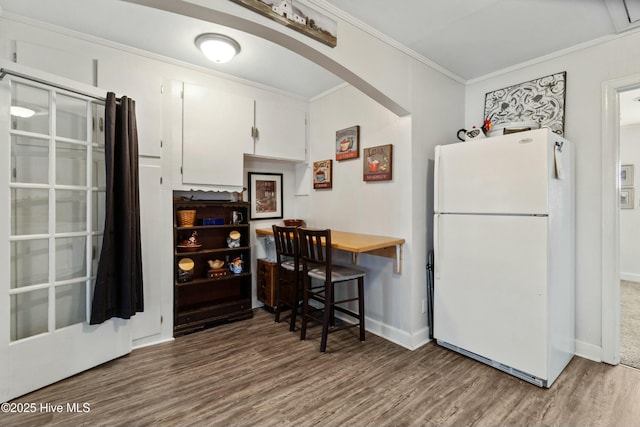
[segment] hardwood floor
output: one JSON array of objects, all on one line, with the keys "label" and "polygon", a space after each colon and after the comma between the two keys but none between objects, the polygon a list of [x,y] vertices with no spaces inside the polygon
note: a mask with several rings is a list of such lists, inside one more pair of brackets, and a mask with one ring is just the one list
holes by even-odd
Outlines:
[{"label": "hardwood floor", "polygon": [[[326,354],[319,353],[319,328],[310,328],[306,341],[299,341],[299,333],[288,332],[288,322],[274,323],[272,314],[258,309],[252,319],[221,326],[178,338],[172,342],[136,350],[131,354],[19,398],[13,402],[35,403],[38,409],[32,414],[0,414],[0,425],[69,426],[425,426],[456,425],[522,426],[543,425],[580,426],[640,426],[640,371],[624,366],[610,366],[576,357],[550,389],[542,389],[431,343],[412,352],[369,333],[364,343],[358,341],[356,328],[330,334]],[[74,413],[67,411],[67,403],[89,404],[89,412]],[[46,403],[63,406],[63,413],[50,413],[40,407]]]}]

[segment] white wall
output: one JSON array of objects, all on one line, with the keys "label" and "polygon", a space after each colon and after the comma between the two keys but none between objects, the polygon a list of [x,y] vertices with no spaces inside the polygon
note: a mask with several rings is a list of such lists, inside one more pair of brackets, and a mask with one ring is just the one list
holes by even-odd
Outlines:
[{"label": "white wall", "polygon": [[[311,190],[309,196],[301,200],[301,215],[310,227],[330,228],[345,231],[398,237],[407,239],[404,250],[410,252],[414,243],[410,236],[411,224],[411,202],[407,192],[411,185],[410,157],[411,153],[411,117],[399,118],[352,87],[345,87],[312,103],[310,107],[310,162],[333,159],[333,189]],[[402,275],[393,274],[393,260],[364,254],[360,258],[359,267],[367,272],[365,283],[365,300],[367,329],[406,345],[410,342],[411,320],[407,310],[410,306],[412,261],[410,257],[405,257]],[[393,147],[392,181],[363,182],[363,148],[392,143]],[[338,161],[334,160],[336,131],[355,125],[360,125],[360,158]],[[343,263],[349,263],[348,254],[336,254]]]},{"label": "white wall", "polygon": [[639,259],[640,251],[640,211],[640,192],[639,186],[640,182],[640,124],[620,127],[620,157],[622,165],[629,164],[634,165],[634,179],[633,183],[634,193],[634,202],[633,209],[620,209],[620,271],[621,279],[626,280],[631,280],[640,282],[640,263]]},{"label": "white wall", "polygon": [[[327,227],[341,230],[405,238],[401,275],[393,274],[393,260],[361,254],[360,265],[367,273],[365,284],[367,323],[368,330],[409,348],[417,348],[428,340],[426,313],[422,311],[422,302],[426,297],[426,253],[432,246],[432,223],[433,149],[435,145],[453,140],[456,135],[448,129],[457,129],[462,120],[461,104],[463,95],[463,86],[421,64],[417,63],[408,70],[413,75],[412,108],[416,113],[405,117],[398,117],[351,86],[345,87],[313,101],[310,107],[310,162],[333,159],[333,188],[329,190],[310,190],[309,197],[299,197],[299,215],[311,226]],[[367,183],[363,181],[363,158],[335,161],[335,131],[355,125],[360,125],[360,149],[393,143],[393,181]]]},{"label": "white wall", "polygon": [[565,115],[565,137],[576,144],[576,249],[576,347],[578,353],[593,359],[599,359],[602,342],[602,282],[602,243],[601,239],[602,217],[602,103],[601,86],[603,82],[635,74],[640,70],[640,56],[633,54],[640,46],[640,33],[636,32],[576,51],[571,52],[516,69],[502,73],[468,84],[466,90],[465,123],[469,126],[481,123],[483,117],[484,97],[487,92],[562,71],[567,71]]}]

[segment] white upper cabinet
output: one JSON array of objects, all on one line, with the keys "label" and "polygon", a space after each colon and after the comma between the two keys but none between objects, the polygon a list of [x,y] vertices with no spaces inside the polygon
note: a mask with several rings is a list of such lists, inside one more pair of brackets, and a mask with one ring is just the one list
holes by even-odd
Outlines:
[{"label": "white upper cabinet", "polygon": [[139,152],[140,156],[161,157],[162,131],[162,79],[158,73],[153,71],[153,63],[143,59],[125,58],[119,59],[113,58],[112,60],[100,62],[98,68],[98,86],[108,91],[114,92],[118,96],[127,96],[135,101],[136,118],[138,132]]},{"label": "white upper cabinet", "polygon": [[283,98],[275,100],[269,99],[257,99],[255,109],[255,125],[256,129],[253,150],[246,153],[261,157],[298,161],[306,161],[306,111],[294,101]]},{"label": "white upper cabinet", "polygon": [[95,85],[95,68],[97,60],[79,53],[74,53],[32,43],[21,40],[15,40],[13,48],[13,61],[17,63],[41,70],[79,82],[91,85]]},{"label": "white upper cabinet", "polygon": [[183,97],[183,133],[182,156],[182,185],[188,189],[189,185],[210,185],[243,188],[243,165],[245,148],[251,143],[251,130],[253,122],[253,99],[227,93],[208,87],[185,83]]}]

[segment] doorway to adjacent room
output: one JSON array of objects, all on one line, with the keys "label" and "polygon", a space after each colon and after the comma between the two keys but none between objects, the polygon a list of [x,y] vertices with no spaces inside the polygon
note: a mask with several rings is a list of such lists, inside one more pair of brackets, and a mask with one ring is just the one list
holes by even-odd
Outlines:
[{"label": "doorway to adjacent room", "polygon": [[640,192],[636,193],[636,189],[640,183],[640,114],[640,89],[632,89],[619,92],[620,117],[619,140],[620,170],[619,232],[620,262],[620,294],[621,304],[620,327],[620,363],[640,369],[640,263],[638,259],[640,252]]}]

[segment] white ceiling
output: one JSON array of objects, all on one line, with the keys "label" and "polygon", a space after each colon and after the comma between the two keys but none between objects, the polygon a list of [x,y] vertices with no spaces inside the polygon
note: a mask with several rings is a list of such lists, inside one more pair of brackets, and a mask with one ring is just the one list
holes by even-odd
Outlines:
[{"label": "white ceiling", "polygon": [[[307,0],[318,7],[322,6],[348,20],[361,25],[418,57],[437,64],[465,81],[476,79],[488,74],[619,32],[621,28],[610,12],[613,2],[622,4],[620,0],[335,0]],[[19,15],[218,71],[309,98],[328,90],[341,83],[339,78],[315,64],[277,45],[249,34],[210,23],[118,0],[0,0],[0,7],[7,16]],[[196,36],[205,32],[223,32],[235,38],[242,46],[242,53],[229,64],[213,64],[204,59],[193,43]],[[337,36],[340,44],[340,27]]]},{"label": "white ceiling", "polygon": [[326,0],[332,4],[418,53],[467,80],[471,79],[614,33],[615,29],[604,0],[404,0],[400,1],[382,0]]}]

